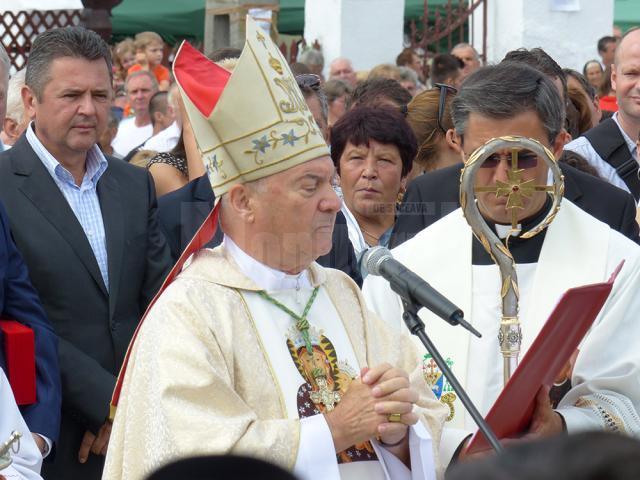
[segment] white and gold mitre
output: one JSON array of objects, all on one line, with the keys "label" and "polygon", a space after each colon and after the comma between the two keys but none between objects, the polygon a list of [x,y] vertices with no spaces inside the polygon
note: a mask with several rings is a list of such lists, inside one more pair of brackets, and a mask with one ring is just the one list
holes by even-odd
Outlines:
[{"label": "white and gold mitre", "polygon": [[218,66],[184,41],[174,59],[173,70],[210,181],[217,198],[228,191],[233,185],[252,181],[280,172],[307,161],[330,154],[327,145],[297,85],[296,81],[280,51],[248,15],[246,29],[246,44],[232,73]]}]

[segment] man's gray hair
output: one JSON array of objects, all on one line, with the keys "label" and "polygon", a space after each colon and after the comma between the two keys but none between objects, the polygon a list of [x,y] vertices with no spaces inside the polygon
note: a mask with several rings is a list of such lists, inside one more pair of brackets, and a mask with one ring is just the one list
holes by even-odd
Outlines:
[{"label": "man's gray hair", "polygon": [[96,32],[77,26],[58,28],[42,32],[34,41],[27,61],[25,82],[35,94],[36,98],[40,101],[46,85],[50,80],[50,67],[53,61],[59,58],[68,57],[84,59],[90,61],[103,59],[111,81],[112,77],[112,66],[111,53],[107,44]]},{"label": "man's gray hair", "polygon": [[466,48],[471,48],[474,53],[475,58],[476,58],[479,62],[480,58],[479,54],[473,45],[470,44],[465,42],[462,42],[457,44],[451,49],[451,53],[452,52],[457,49]]},{"label": "man's gray hair", "polygon": [[7,92],[7,99],[6,118],[10,119],[20,124],[24,118],[25,112],[21,91],[23,86],[25,85],[25,70],[24,68],[12,75],[9,81]]},{"label": "man's gray hair", "polygon": [[408,67],[404,66],[399,66],[401,67],[398,67],[400,71],[400,81],[408,81],[412,82],[417,85],[418,85],[419,81],[418,74],[412,69]]},{"label": "man's gray hair", "polygon": [[324,57],[322,53],[318,50],[314,48],[308,48],[303,50],[299,56],[298,61],[307,65],[315,65],[324,66]]},{"label": "man's gray hair", "polygon": [[5,82],[9,80],[11,64],[10,59],[5,49],[1,43],[0,46],[0,65],[2,69],[4,76],[4,80]]},{"label": "man's gray hair", "polygon": [[151,71],[147,70],[138,70],[133,72],[126,77],[125,82],[125,91],[128,95],[128,85],[131,80],[138,77],[143,76],[147,76],[151,81],[153,90],[158,92],[159,86],[158,82],[155,76]]},{"label": "man's gray hair", "polygon": [[528,111],[534,111],[540,119],[547,134],[548,140],[552,145],[564,125],[565,110],[557,88],[547,76],[530,66],[517,62],[503,62],[497,65],[482,67],[465,79],[460,92],[453,98],[451,110],[454,125],[457,135],[464,135],[471,113],[498,120],[509,119]]}]

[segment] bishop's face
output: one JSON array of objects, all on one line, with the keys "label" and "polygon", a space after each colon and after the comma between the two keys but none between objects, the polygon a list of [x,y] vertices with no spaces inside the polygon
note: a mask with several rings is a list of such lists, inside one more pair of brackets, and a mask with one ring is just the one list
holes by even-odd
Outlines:
[{"label": "bishop's face", "polygon": [[[499,136],[517,135],[535,139],[553,151],[557,159],[562,151],[561,135],[557,137],[553,145],[549,144],[548,136],[536,112],[532,110],[518,114],[511,118],[498,120],[473,113],[469,115],[466,130],[462,138],[457,137],[458,143],[462,148],[463,160],[467,159],[473,151],[491,139]],[[490,167],[479,167],[476,177],[476,187],[495,187],[498,182],[508,183],[511,166],[511,153],[509,149],[495,154],[494,158],[486,161],[485,165],[496,164]],[[511,212],[506,208],[508,196],[499,196],[492,192],[481,192],[476,195],[480,212],[489,221],[501,224],[511,224]],[[521,182],[533,180],[536,185],[547,185],[548,168],[544,160],[527,151],[519,153],[522,158],[518,168],[522,169]],[[543,208],[546,198],[546,192],[534,192],[530,198],[523,197],[523,208],[516,211],[518,221],[532,217]]]},{"label": "bishop's face", "polygon": [[341,201],[333,189],[332,184],[335,173],[335,168],[330,157],[326,156],[309,161],[285,171],[267,178],[256,197],[255,228],[262,238],[252,240],[260,243],[262,249],[261,258],[264,263],[285,272],[295,274],[305,269],[320,256],[329,252],[332,246],[332,237],[336,214],[341,206]]}]

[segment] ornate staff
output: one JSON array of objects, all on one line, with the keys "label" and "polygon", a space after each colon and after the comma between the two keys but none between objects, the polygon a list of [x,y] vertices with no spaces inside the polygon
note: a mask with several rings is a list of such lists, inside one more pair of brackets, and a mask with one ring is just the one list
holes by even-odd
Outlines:
[{"label": "ornate staff", "polygon": [[[20,446],[20,439],[21,435],[18,431],[13,431],[9,437],[7,441],[0,445],[0,471],[6,468],[11,465],[12,461],[11,457],[11,453],[18,453]],[[15,447],[13,447],[13,443],[17,443]]]},{"label": "ornate staff", "polygon": [[[509,237],[520,232],[520,238],[527,239],[533,237],[549,225],[557,215],[564,192],[564,178],[551,151],[539,142],[533,139],[519,136],[506,136],[492,139],[474,151],[466,162],[461,174],[460,201],[465,217],[473,232],[499,268],[502,281],[501,295],[502,299],[502,314],[498,338],[503,359],[503,377],[505,385],[518,364],[522,335],[518,314],[519,291],[514,259],[509,250]],[[498,197],[507,197],[506,209],[511,213],[511,227],[504,244],[487,224],[479,210],[475,199],[475,194],[480,192],[493,192]],[[518,211],[524,208],[522,199],[532,197],[534,192],[546,191],[552,196],[553,202],[552,207],[546,217],[529,231],[521,233],[518,225]],[[475,187],[475,179],[477,171],[488,158],[495,153],[506,150],[511,152],[511,167],[508,172],[508,182],[497,181],[495,186]],[[523,150],[531,151],[544,160],[552,173],[554,185],[536,185],[534,180],[523,181],[522,176],[524,170],[518,168],[518,154]]]}]

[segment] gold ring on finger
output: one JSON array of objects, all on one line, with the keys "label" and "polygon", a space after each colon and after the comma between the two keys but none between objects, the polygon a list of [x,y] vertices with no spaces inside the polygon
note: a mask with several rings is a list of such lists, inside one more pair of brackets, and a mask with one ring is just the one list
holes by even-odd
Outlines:
[{"label": "gold ring on finger", "polygon": [[401,414],[399,413],[393,413],[388,415],[388,421],[394,423],[400,423],[401,421]]}]

